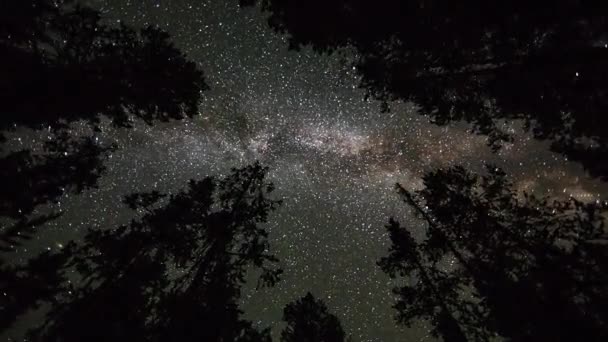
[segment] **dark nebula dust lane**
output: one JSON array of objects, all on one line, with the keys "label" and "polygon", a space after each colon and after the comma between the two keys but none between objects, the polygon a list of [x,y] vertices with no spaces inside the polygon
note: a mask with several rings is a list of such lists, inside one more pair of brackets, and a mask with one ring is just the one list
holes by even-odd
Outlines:
[{"label": "dark nebula dust lane", "polygon": [[[588,179],[579,165],[565,161],[563,156],[550,153],[547,147],[523,133],[516,122],[508,126],[519,138],[495,155],[487,146],[485,138],[470,133],[470,127],[461,124],[439,127],[431,124],[410,104],[394,103],[389,113],[382,113],[378,102],[364,99],[364,91],[357,87],[359,79],[349,62],[349,55],[320,56],[308,50],[288,51],[285,37],[279,36],[267,27],[264,16],[254,9],[238,9],[238,1],[109,1],[96,0],[88,3],[102,11],[108,20],[136,25],[157,24],[174,36],[177,45],[204,70],[211,90],[205,93],[199,116],[186,121],[150,126],[138,123],[132,130],[117,129],[105,124],[96,137],[103,141],[117,141],[118,148],[107,162],[108,169],[98,188],[77,196],[63,197],[59,204],[65,214],[34,241],[20,248],[23,257],[39,250],[57,248],[89,227],[112,227],[129,220],[129,213],[120,202],[120,197],[131,192],[152,190],[171,191],[184,187],[188,179],[228,173],[231,167],[242,166],[257,160],[270,168],[270,180],[277,186],[275,196],[283,200],[283,205],[271,216],[268,228],[273,249],[285,270],[283,280],[274,288],[259,290],[245,289],[242,303],[247,317],[263,326],[279,326],[284,305],[310,291],[324,300],[341,319],[346,331],[359,341],[398,341],[413,338],[432,340],[424,327],[403,328],[395,326],[391,288],[395,285],[375,264],[386,253],[389,243],[384,227],[391,215],[413,227],[423,227],[403,204],[393,189],[396,182],[408,189],[420,189],[422,173],[437,167],[462,164],[474,171],[482,171],[484,163],[492,163],[505,169],[521,190],[558,196],[571,196],[592,201],[607,193],[605,184]],[[15,135],[9,137],[12,144],[28,143]],[[73,131],[85,130],[76,124]]]}]

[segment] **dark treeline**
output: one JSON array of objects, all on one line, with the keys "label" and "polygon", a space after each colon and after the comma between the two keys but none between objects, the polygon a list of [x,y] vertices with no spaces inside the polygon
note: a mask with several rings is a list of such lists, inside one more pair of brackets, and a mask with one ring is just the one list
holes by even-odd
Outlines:
[{"label": "dark treeline", "polygon": [[[53,135],[41,151],[10,150],[4,140],[0,148],[0,331],[10,330],[21,315],[41,308],[45,319],[29,329],[28,338],[38,341],[271,341],[271,327],[260,327],[245,318],[238,304],[249,274],[257,275],[257,287],[276,285],[283,271],[271,250],[264,224],[281,202],[272,198],[273,185],[266,180],[267,169],[258,163],[234,170],[227,176],[193,180],[177,193],[144,192],[126,195],[123,203],[135,212],[129,225],[90,229],[82,241],[72,241],[57,251],[43,253],[21,265],[4,260],[18,244],[38,233],[33,229],[61,215],[37,211],[69,192],[78,193],[95,186],[104,171],[104,157],[116,147],[97,143],[93,137],[78,137],[70,131],[70,123],[85,121],[94,133],[99,130],[101,117],[128,129],[133,119],[152,123],[195,116],[206,86],[202,71],[173,45],[168,34],[154,27],[139,29],[104,24],[99,12],[70,0],[5,1],[0,3],[0,95],[3,101],[0,136],[17,129],[43,130]],[[606,179],[605,90],[605,4],[599,1],[515,2],[492,4],[476,1],[454,4],[443,1],[314,1],[264,0],[261,7],[270,13],[269,25],[290,35],[292,47],[311,45],[321,53],[353,45],[361,56],[356,65],[370,94],[388,103],[396,99],[412,100],[439,125],[454,120],[468,120],[497,147],[510,137],[500,130],[500,119],[524,119],[537,138],[551,140],[553,149],[581,162],[595,176]],[[391,218],[387,227],[392,247],[377,265],[397,281],[396,323],[408,326],[421,319],[429,322],[435,335],[446,341],[487,341],[499,338],[511,341],[608,341],[608,248],[604,217],[608,208],[571,199],[560,201],[516,193],[504,172],[492,166],[481,176],[459,167],[427,172],[422,190],[413,193],[398,185],[403,201],[427,226],[422,237],[414,238],[412,229]],[[348,339],[338,317],[310,293],[284,306],[281,342],[341,342]]]},{"label": "dark treeline", "polygon": [[3,104],[0,114],[0,140],[4,140],[4,133],[20,128],[46,129],[56,138],[45,144],[42,153],[34,153],[30,150],[7,151],[5,145],[0,145],[1,194],[0,199],[0,216],[9,220],[2,224],[0,239],[4,249],[16,244],[19,239],[28,237],[27,230],[51,217],[29,217],[36,207],[56,199],[66,191],[81,191],[95,185],[103,169],[103,160],[115,146],[100,146],[89,138],[79,139],[69,133],[69,123],[83,119],[96,131],[102,116],[111,119],[113,124],[128,128],[133,117],[150,123],[193,116],[197,113],[202,91],[207,89],[202,71],[171,43],[168,34],[152,26],[139,30],[123,25],[112,27],[102,23],[99,12],[70,0],[37,0],[31,1],[7,0],[0,4],[0,99]]},{"label": "dark treeline", "polygon": [[74,271],[63,276],[81,278],[80,285],[56,289],[62,294],[47,316],[48,320],[34,335],[38,339],[53,341],[101,341],[124,340],[159,341],[175,340],[186,341],[269,341],[268,330],[256,330],[250,322],[242,319],[237,303],[247,267],[251,265],[260,272],[260,286],[274,285],[282,269],[275,267],[276,258],[268,253],[267,232],[258,226],[279,203],[266,197],[272,186],[264,181],[265,171],[259,164],[237,170],[224,179],[206,178],[200,181],[191,181],[186,190],[170,196],[156,192],[134,194],[126,197],[125,202],[133,209],[142,209],[145,214],[128,225],[109,230],[89,232],[83,244],[69,246],[61,251],[65,262],[64,267]]},{"label": "dark treeline", "polygon": [[[264,180],[267,169],[256,164],[240,169],[221,179],[211,177],[191,182],[185,190],[170,196],[156,192],[133,194],[125,197],[125,204],[143,214],[127,225],[101,231],[91,229],[82,243],[71,243],[58,252],[46,253],[4,274],[13,279],[2,289],[12,295],[3,302],[2,327],[8,327],[16,315],[43,302],[52,304],[45,323],[29,333],[32,339],[44,341],[117,340],[147,340],[271,341],[269,328],[260,329],[241,317],[238,303],[246,272],[258,273],[258,286],[274,286],[282,272],[277,266],[278,261],[269,251],[266,231],[261,226],[280,202],[268,198],[274,187]],[[414,239],[410,230],[391,219],[387,227],[392,244],[389,254],[379,261],[379,265],[389,276],[403,278],[403,285],[393,290],[399,299],[395,305],[397,322],[407,326],[419,319],[429,320],[436,335],[447,341],[487,341],[499,336],[512,341],[604,341],[608,335],[608,254],[604,221],[605,207],[571,200],[550,202],[545,198],[517,195],[502,170],[490,167],[484,176],[472,174],[460,167],[427,172],[424,189],[414,193],[398,188],[406,204],[426,222],[427,230],[423,240]],[[345,341],[345,334],[337,317],[329,313],[323,302],[309,294],[285,307],[283,318],[288,324],[281,334],[281,341]]]},{"label": "dark treeline", "polygon": [[[240,169],[233,169],[229,176],[219,179],[212,177],[190,182],[185,190],[171,196],[157,192],[137,193],[124,197],[125,204],[144,213],[127,225],[105,230],[90,230],[82,242],[72,242],[57,252],[46,252],[22,266],[2,269],[6,279],[11,279],[2,290],[10,295],[3,300],[0,327],[7,328],[22,313],[43,303],[51,304],[45,321],[36,328],[29,331],[29,339],[40,341],[251,341],[271,341],[270,328],[261,329],[243,318],[238,303],[247,272],[255,272],[259,275],[257,286],[274,286],[283,270],[277,266],[278,260],[270,253],[266,230],[260,226],[281,202],[268,197],[274,187],[265,180],[267,169],[257,163]],[[284,318],[288,327],[281,333],[281,341],[319,341],[343,342],[345,334],[337,317],[329,313],[323,302],[309,294],[285,307]]]},{"label": "dark treeline", "polygon": [[169,34],[153,26],[141,29],[134,29],[125,25],[109,26],[101,21],[100,13],[93,9],[81,6],[74,0],[41,0],[27,1],[3,0],[0,18],[0,46],[2,54],[0,93],[4,104],[1,123],[4,129],[17,125],[23,125],[38,129],[42,125],[56,125],[82,119],[97,121],[99,113],[109,116],[116,125],[127,126],[131,115],[147,121],[177,119],[197,114],[201,91],[207,89],[202,72],[169,40]]},{"label": "dark treeline", "polygon": [[[54,202],[66,193],[77,193],[95,186],[105,168],[103,163],[108,153],[116,148],[112,145],[101,145],[92,137],[78,137],[70,131],[70,123],[84,120],[95,132],[102,117],[109,118],[116,126],[129,127],[132,118],[139,118],[151,123],[161,120],[178,119],[196,114],[202,91],[207,88],[202,71],[171,43],[167,33],[153,27],[137,30],[123,25],[112,27],[102,23],[99,12],[70,0],[37,0],[31,1],[7,0],[0,3],[0,96],[3,103],[0,116],[0,248],[5,254],[0,259],[0,291],[4,294],[1,301],[0,328],[5,329],[16,319],[16,315],[36,306],[41,298],[51,298],[63,279],[52,271],[61,265],[61,256],[50,256],[30,261],[27,265],[9,265],[5,257],[18,245],[33,237],[35,229],[60,216],[61,212],[37,210]],[[38,151],[8,147],[5,137],[8,132],[26,128],[33,129],[51,137]]]},{"label": "dark treeline", "polygon": [[489,167],[486,175],[471,174],[460,166],[427,173],[424,178],[424,189],[412,194],[398,185],[398,190],[406,204],[426,223],[427,229],[423,240],[415,240],[411,230],[392,219],[387,226],[392,244],[389,255],[379,260],[379,266],[392,277],[403,278],[403,286],[393,289],[399,299],[395,305],[398,323],[409,325],[416,319],[423,318],[431,322],[434,333],[447,341],[487,341],[499,335],[510,341],[605,341],[608,337],[608,235],[605,228],[604,217],[608,208],[594,203],[588,204],[572,199],[560,201],[515,193],[505,174],[500,169]]},{"label": "dark treeline", "polygon": [[472,123],[476,132],[488,136],[490,145],[497,149],[512,137],[501,126],[503,120],[523,119],[536,138],[550,141],[553,150],[581,163],[593,176],[608,180],[608,135],[607,131],[608,89],[608,2],[600,0],[494,1],[471,0],[454,2],[449,0],[310,0],[239,0],[244,6],[259,2],[263,10],[269,13],[268,24],[279,32],[288,34],[291,49],[309,45],[321,53],[331,53],[343,47],[355,47],[359,56],[355,64],[362,77],[361,85],[371,96],[387,103],[397,99],[412,101],[437,124],[443,125],[455,120],[465,120]]}]

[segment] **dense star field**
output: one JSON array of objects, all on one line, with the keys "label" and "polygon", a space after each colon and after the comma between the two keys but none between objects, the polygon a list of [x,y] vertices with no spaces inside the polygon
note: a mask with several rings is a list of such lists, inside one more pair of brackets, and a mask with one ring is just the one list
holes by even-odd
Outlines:
[{"label": "dense star field", "polygon": [[[119,200],[130,192],[156,190],[168,192],[181,188],[190,179],[200,179],[207,175],[226,175],[231,168],[247,165],[257,160],[269,168],[269,179],[277,187],[273,197],[283,200],[281,207],[271,214],[268,229],[272,248],[285,272],[282,280],[273,288],[255,289],[255,282],[244,293],[242,304],[245,316],[261,326],[273,325],[275,337],[282,326],[281,315],[284,305],[310,291],[323,300],[341,320],[346,332],[357,341],[435,340],[422,325],[406,329],[395,324],[391,288],[396,284],[375,265],[386,252],[390,242],[384,227],[390,216],[411,227],[423,227],[421,223],[403,203],[395,191],[395,182],[410,190],[421,189],[421,175],[437,167],[460,164],[473,171],[482,172],[486,162],[501,168],[513,179],[518,190],[562,198],[572,196],[587,202],[602,200],[608,192],[607,184],[586,176],[581,166],[549,151],[546,143],[535,140],[516,122],[505,123],[505,128],[516,136],[514,142],[507,144],[496,154],[490,150],[485,137],[472,134],[466,124],[453,124],[443,127],[431,124],[411,103],[394,102],[389,113],[382,112],[379,102],[365,98],[365,91],[358,88],[359,77],[351,64],[354,52],[345,50],[343,54],[320,55],[307,48],[289,52],[286,38],[267,27],[264,14],[255,8],[239,8],[237,1],[216,0],[134,1],[94,0],[90,5],[101,10],[107,21],[140,27],[154,24],[171,33],[176,45],[203,69],[211,90],[204,93],[199,115],[192,119],[150,126],[138,121],[133,129],[120,129],[103,122],[101,132],[93,132],[99,144],[116,143],[118,148],[106,162],[107,170],[100,180],[98,188],[79,195],[64,196],[54,205],[65,213],[31,241],[17,248],[16,258],[24,259],[39,251],[60,249],[68,240],[80,237],[87,227],[114,227],[131,219],[132,215]],[[7,135],[10,146],[35,146],[52,137],[19,130]],[[76,134],[90,134],[85,125],[74,124],[72,130]],[[18,325],[24,328],[37,316],[29,315]]]}]

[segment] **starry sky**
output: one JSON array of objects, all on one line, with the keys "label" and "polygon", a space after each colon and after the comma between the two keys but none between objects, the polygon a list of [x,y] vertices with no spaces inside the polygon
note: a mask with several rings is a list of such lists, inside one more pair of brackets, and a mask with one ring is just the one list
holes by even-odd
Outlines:
[{"label": "starry sky", "polygon": [[[397,181],[407,189],[421,188],[421,175],[437,167],[461,164],[473,171],[482,171],[484,163],[492,163],[505,169],[520,190],[558,197],[572,196],[588,201],[598,200],[608,193],[606,184],[587,178],[580,166],[548,151],[547,144],[532,140],[517,122],[505,123],[505,127],[517,138],[496,154],[487,147],[485,137],[473,135],[465,123],[442,127],[430,124],[410,103],[391,103],[391,113],[382,113],[378,102],[364,99],[365,92],[357,87],[359,79],[351,64],[355,54],[346,50],[342,55],[320,56],[307,49],[289,52],[286,39],[268,28],[263,14],[253,8],[238,9],[238,1],[220,0],[149,0],[143,1],[89,0],[89,4],[101,10],[107,20],[137,26],[158,25],[172,34],[177,45],[204,70],[211,90],[205,93],[199,116],[191,120],[149,126],[138,122],[132,130],[117,129],[105,124],[95,138],[101,143],[116,143],[118,148],[107,161],[107,173],[101,178],[99,188],[77,195],[66,195],[52,208],[65,213],[61,218],[42,228],[35,241],[19,247],[17,255],[23,259],[45,249],[61,248],[68,240],[82,236],[87,227],[104,228],[127,222],[134,215],[121,204],[121,196],[136,191],[174,191],[184,186],[188,179],[228,173],[231,167],[242,166],[257,160],[270,168],[270,179],[276,187],[275,197],[283,199],[283,206],[271,215],[268,225],[273,252],[279,257],[285,273],[282,281],[271,289],[244,288],[242,305],[247,317],[261,326],[273,326],[275,337],[282,327],[280,321],[283,306],[309,291],[326,302],[355,341],[431,341],[424,326],[398,327],[393,320],[391,288],[396,284],[379,270],[375,262],[387,252],[389,241],[383,225],[393,216],[422,234],[423,228],[396,195],[393,187]],[[18,131],[9,136],[14,147],[37,146],[50,137],[39,132]],[[74,124],[74,134],[91,134],[85,124]]]}]

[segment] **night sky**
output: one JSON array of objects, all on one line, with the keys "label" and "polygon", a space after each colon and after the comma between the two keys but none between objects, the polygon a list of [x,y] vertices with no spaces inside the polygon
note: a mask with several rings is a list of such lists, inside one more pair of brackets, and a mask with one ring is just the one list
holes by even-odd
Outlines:
[{"label": "night sky", "polygon": [[[358,77],[352,67],[350,54],[321,56],[309,50],[289,51],[286,39],[268,29],[263,15],[255,8],[239,9],[237,0],[187,1],[183,0],[109,1],[89,1],[112,22],[122,22],[139,27],[151,24],[158,25],[172,34],[177,45],[204,70],[211,90],[205,93],[199,115],[195,119],[151,126],[138,122],[132,130],[113,128],[106,124],[96,137],[100,143],[117,143],[118,149],[107,162],[107,171],[100,181],[99,189],[76,196],[65,196],[53,209],[65,212],[63,217],[42,228],[35,241],[17,248],[21,259],[41,250],[59,248],[69,240],[81,236],[88,227],[114,227],[129,220],[133,215],[120,201],[123,195],[136,191],[174,191],[184,186],[188,179],[228,173],[229,169],[258,160],[270,168],[270,179],[276,186],[275,197],[284,200],[282,207],[272,214],[268,226],[273,252],[278,256],[285,271],[283,279],[276,287],[262,290],[245,289],[242,303],[247,317],[263,326],[272,325],[274,334],[281,330],[281,313],[284,305],[310,291],[319,298],[340,318],[345,329],[357,341],[431,340],[424,327],[400,328],[394,324],[391,289],[394,283],[376,267],[376,261],[386,253],[389,243],[384,225],[391,215],[421,232],[423,227],[400,201],[394,190],[397,181],[407,189],[421,188],[421,174],[437,167],[460,164],[474,171],[482,171],[484,163],[493,163],[502,168],[513,178],[519,190],[554,196],[571,196],[592,202],[608,194],[606,185],[585,176],[581,167],[549,152],[546,144],[535,141],[522,132],[517,123],[510,123],[509,128],[516,137],[514,144],[506,145],[497,155],[491,152],[484,137],[473,135],[465,124],[440,127],[431,124],[409,103],[391,103],[391,113],[382,113],[378,102],[364,99],[364,90],[358,88]],[[20,131],[9,136],[14,146],[36,146],[49,136]],[[75,124],[73,134],[89,134],[85,124]]]}]

